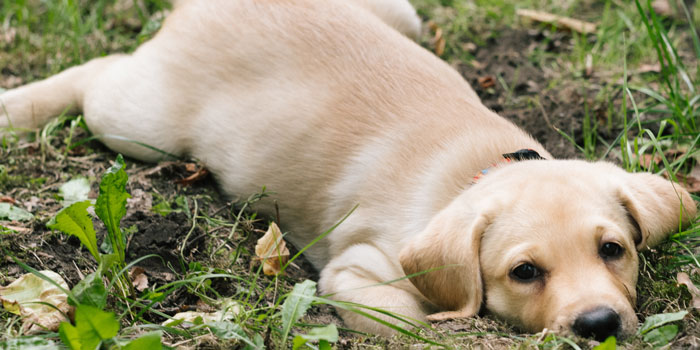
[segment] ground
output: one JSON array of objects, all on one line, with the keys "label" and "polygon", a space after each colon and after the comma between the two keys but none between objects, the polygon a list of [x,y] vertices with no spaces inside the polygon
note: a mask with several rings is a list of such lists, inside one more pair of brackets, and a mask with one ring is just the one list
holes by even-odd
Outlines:
[{"label": "ground", "polygon": [[[469,81],[487,106],[529,132],[557,158],[605,159],[631,168],[618,140],[626,129],[622,120],[634,110],[623,97],[636,97],[640,105],[650,97],[637,90],[626,92],[622,76],[629,75],[629,83],[658,88],[657,69],[647,69],[656,62],[642,33],[626,33],[626,55],[606,46],[619,44],[615,25],[592,36],[519,20],[512,5],[501,3],[418,0],[414,1],[425,24],[421,45],[438,53]],[[144,269],[151,289],[173,283],[174,287],[165,298],[136,318],[120,309],[132,302],[110,296],[107,308],[117,311],[126,337],[142,332],[148,322],[158,324],[179,311],[216,309],[223,297],[238,300],[247,312],[238,318],[250,339],[259,334],[269,349],[279,347],[279,313],[281,298],[296,283],[317,277],[317,272],[299,256],[280,279],[262,275],[253,248],[273,218],[256,217],[254,199],[222,197],[211,176],[181,182],[201,167],[196,160],[186,159],[150,165],[126,158],[127,190],[131,195],[121,227],[127,228],[127,262],[152,254],[136,264]],[[29,221],[1,221],[6,233],[0,232],[0,246],[6,257],[0,261],[0,287],[26,273],[15,258],[36,269],[57,271],[72,287],[97,267],[94,259],[77,238],[47,228],[47,222],[61,209],[60,186],[73,178],[86,177],[91,183],[90,199],[98,195],[100,178],[117,157],[78,126],[71,127],[72,118],[28,140],[6,140],[0,148],[0,200],[30,211],[35,217]],[[129,51],[154,33],[168,6],[158,1],[137,1],[134,7],[126,1],[99,1],[97,5],[67,2],[59,11],[52,5],[6,1],[0,9],[5,25],[0,28],[0,87],[7,89],[27,83],[104,53]],[[524,334],[489,315],[434,324],[432,329],[390,339],[366,336],[342,328],[342,323],[331,306],[321,304],[313,306],[292,332],[307,332],[309,325],[337,324],[341,330],[337,349],[431,347],[417,336],[448,346],[561,348],[576,344],[583,348],[597,345],[593,340]],[[697,268],[679,243],[668,243],[642,256],[638,304],[639,320],[663,312],[690,310],[691,314],[678,323],[679,333],[669,344],[670,348],[700,347],[700,319],[687,288],[675,284],[676,274],[685,270],[695,281]],[[634,7],[612,1],[572,2],[523,2],[517,7],[543,9],[589,21],[609,23],[604,17],[613,12],[622,19],[637,15]],[[244,348],[242,343],[218,337],[215,332],[201,330],[182,333],[166,332],[163,343],[184,348]],[[697,77],[696,64],[688,23],[668,18],[665,22],[691,77]],[[17,317],[2,311],[0,320],[9,326],[0,335],[0,341],[20,336]],[[627,348],[653,347],[639,336],[617,341]],[[50,13],[83,18],[83,23],[65,24]],[[661,132],[658,124],[643,124],[660,137],[675,133],[673,128]],[[691,237],[681,243],[697,254]],[[587,65],[586,51],[594,53],[594,66]],[[639,117],[645,121],[656,118],[651,111]],[[96,224],[100,241],[107,229]],[[640,19],[628,24],[642,30]],[[680,149],[684,142],[675,142],[670,148]],[[57,340],[55,332],[46,336]]]}]

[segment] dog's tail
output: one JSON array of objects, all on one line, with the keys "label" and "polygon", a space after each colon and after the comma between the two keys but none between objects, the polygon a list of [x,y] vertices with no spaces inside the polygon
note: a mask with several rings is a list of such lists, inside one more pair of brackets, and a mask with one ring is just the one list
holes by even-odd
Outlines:
[{"label": "dog's tail", "polygon": [[77,113],[81,111],[85,89],[89,88],[92,79],[98,79],[99,73],[105,66],[121,56],[113,55],[90,61],[82,65],[71,68],[47,79],[29,84],[0,94],[0,135],[6,133],[10,128],[16,131],[26,131],[42,127],[52,118],[65,113]]}]

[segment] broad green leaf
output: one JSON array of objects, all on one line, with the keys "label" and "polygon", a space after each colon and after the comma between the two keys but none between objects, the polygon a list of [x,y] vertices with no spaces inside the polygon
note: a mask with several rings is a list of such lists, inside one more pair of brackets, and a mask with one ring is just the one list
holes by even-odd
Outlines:
[{"label": "broad green leaf", "polygon": [[7,311],[23,316],[24,328],[29,334],[45,329],[56,331],[68,312],[72,309],[67,301],[68,297],[63,290],[67,291],[68,286],[61,276],[54,272],[47,270],[39,272],[55,283],[51,283],[32,273],[25,274],[12,283],[5,287],[0,287],[0,302]]},{"label": "broad green leaf", "polygon": [[130,342],[126,345],[121,348],[124,350],[162,350],[161,336],[162,336],[161,332],[152,332],[144,335]]},{"label": "broad green leaf", "polygon": [[113,245],[117,245],[114,250],[120,257],[120,261],[123,261],[124,247],[122,234],[120,228],[120,221],[126,213],[126,200],[131,197],[126,191],[126,185],[128,177],[124,169],[125,168],[122,155],[118,155],[115,163],[103,176],[99,186],[100,190],[95,206],[95,214],[102,220],[106,227]]},{"label": "broad green leaf", "polygon": [[88,196],[90,189],[90,183],[88,179],[81,177],[69,181],[60,186],[59,190],[59,194],[63,200],[62,199],[61,203],[63,207],[67,207],[74,203],[82,201],[88,200]]},{"label": "broad green leaf", "polygon": [[50,340],[39,337],[31,337],[27,338],[16,338],[5,341],[0,342],[0,349],[7,350],[60,350],[59,346]]},{"label": "broad green leaf", "polygon": [[293,349],[296,350],[309,341],[313,341],[315,340],[319,341],[332,342],[332,343],[337,342],[338,338],[338,332],[337,328],[335,324],[330,324],[324,327],[312,328],[308,334],[300,334],[295,337],[293,341]]},{"label": "broad green leaf", "polygon": [[76,308],[75,321],[75,326],[79,334],[80,343],[83,349],[95,349],[102,341],[116,336],[119,330],[119,323],[113,312],[107,312],[89,305],[81,305]]},{"label": "broad green leaf", "polygon": [[593,350],[616,350],[616,339],[614,336],[610,336],[603,342],[593,348]]},{"label": "broad green leaf", "polygon": [[285,342],[292,327],[306,312],[310,306],[314,295],[316,291],[316,283],[310,280],[306,280],[295,285],[291,293],[287,296],[282,308],[282,316],[283,338]]},{"label": "broad green leaf", "polygon": [[293,339],[293,344],[292,349],[294,350],[298,350],[308,342],[307,339],[304,338],[298,335]]},{"label": "broad green leaf", "polygon": [[99,309],[103,309],[106,304],[107,293],[102,279],[102,275],[99,270],[88,275],[74,286],[72,290],[74,296],[79,304],[94,306]]},{"label": "broad green leaf", "polygon": [[647,317],[645,321],[638,331],[637,334],[643,335],[653,329],[661,326],[667,323],[678,321],[682,319],[687,315],[688,311],[679,311],[681,312],[671,313],[658,314]]},{"label": "broad green leaf", "polygon": [[61,322],[59,329],[59,335],[63,343],[68,346],[72,350],[81,350],[82,348],[80,340],[80,335],[76,327],[67,322]]},{"label": "broad green leaf", "polygon": [[644,341],[651,343],[656,348],[663,346],[667,344],[677,335],[678,331],[678,325],[664,325],[666,326],[659,327],[652,330],[647,333],[643,336]]},{"label": "broad green leaf", "polygon": [[14,206],[8,203],[0,203],[0,220],[21,221],[27,221],[33,219],[33,215],[27,211],[23,209]]},{"label": "broad green leaf", "polygon": [[49,225],[49,228],[59,230],[70,235],[76,236],[95,258],[99,263],[100,257],[97,246],[96,235],[91,217],[86,209],[91,205],[90,201],[83,201],[72,204],[68,207],[63,209],[56,215],[54,224]]}]

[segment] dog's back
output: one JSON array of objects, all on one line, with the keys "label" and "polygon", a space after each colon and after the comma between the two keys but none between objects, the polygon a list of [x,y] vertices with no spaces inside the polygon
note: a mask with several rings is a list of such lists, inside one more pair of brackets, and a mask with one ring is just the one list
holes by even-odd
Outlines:
[{"label": "dog's back", "polygon": [[[137,144],[143,143],[175,155],[189,154],[203,161],[217,177],[225,193],[243,195],[259,191],[264,184],[282,199],[281,213],[305,238],[327,228],[361,200],[364,208],[373,208],[372,195],[379,188],[394,188],[407,204],[416,195],[400,190],[423,175],[416,169],[432,168],[430,156],[443,147],[463,148],[483,144],[504,128],[516,136],[474,157],[488,159],[518,147],[540,147],[525,134],[481,105],[472,89],[452,68],[360,8],[343,1],[287,0],[283,1],[223,0],[180,1],[156,37],[131,54],[99,58],[46,80],[0,94],[13,126],[35,128],[66,109],[83,110],[90,130],[115,151],[150,162],[162,158],[162,154]],[[397,159],[396,165],[376,166],[387,159]],[[311,259],[321,266],[326,259],[323,254]],[[458,170],[468,177],[480,169]],[[431,211],[445,203],[425,203]],[[294,243],[305,245],[306,239]]]}]

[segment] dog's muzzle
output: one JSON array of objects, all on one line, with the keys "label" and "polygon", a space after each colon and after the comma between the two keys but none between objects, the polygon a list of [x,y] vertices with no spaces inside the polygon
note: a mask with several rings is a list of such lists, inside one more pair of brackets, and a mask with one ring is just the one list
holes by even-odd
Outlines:
[{"label": "dog's muzzle", "polygon": [[618,335],[621,329],[621,319],[618,313],[608,307],[599,307],[581,314],[575,319],[572,329],[577,335],[588,338],[593,338],[599,341],[603,341],[608,337]]}]

